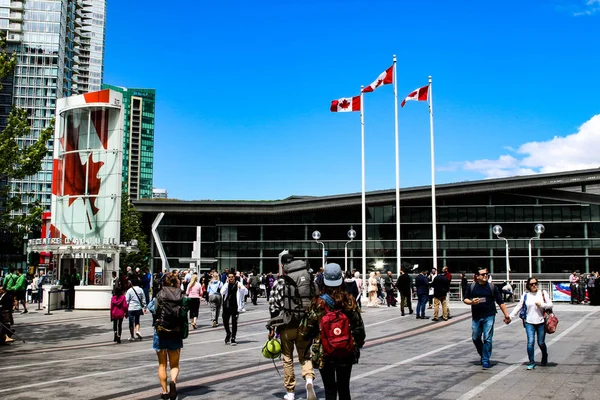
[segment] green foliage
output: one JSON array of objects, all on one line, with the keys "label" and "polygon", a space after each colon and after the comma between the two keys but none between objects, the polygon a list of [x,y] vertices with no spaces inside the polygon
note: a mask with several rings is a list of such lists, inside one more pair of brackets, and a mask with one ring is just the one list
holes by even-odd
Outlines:
[{"label": "green foliage", "polygon": [[139,253],[129,253],[121,259],[120,264],[121,269],[125,270],[126,266],[131,266],[134,271],[136,267],[143,268],[149,266],[150,251],[150,247],[148,239],[143,231],[142,221],[140,212],[136,210],[130,200],[129,195],[126,190],[123,189],[121,201],[121,242],[128,242],[135,238],[138,242]]},{"label": "green foliage", "polygon": [[[21,179],[39,172],[42,167],[42,161],[47,152],[47,141],[52,137],[54,130],[54,118],[50,123],[40,134],[38,138],[31,145],[20,147],[16,141],[18,137],[31,137],[31,131],[26,110],[13,107],[8,118],[7,126],[0,134],[0,230],[11,236],[14,244],[17,248],[21,246],[24,233],[40,231],[41,223],[41,218],[43,211],[38,202],[31,202],[26,214],[22,213],[22,196],[33,198],[31,193],[17,193],[14,197],[10,195],[9,179]],[[16,63],[16,53],[8,55],[4,49],[0,54],[0,80],[4,78],[14,70]],[[4,48],[4,41],[0,39],[0,47]]]}]

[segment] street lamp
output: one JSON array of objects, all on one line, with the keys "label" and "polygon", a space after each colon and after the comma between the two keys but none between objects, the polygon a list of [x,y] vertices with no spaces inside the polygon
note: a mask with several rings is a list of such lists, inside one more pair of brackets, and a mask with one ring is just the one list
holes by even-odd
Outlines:
[{"label": "street lamp", "polygon": [[318,243],[322,246],[322,256],[323,270],[325,267],[325,248],[324,243],[319,241],[319,240],[321,237],[321,236],[320,232],[316,230],[312,234],[312,238]]},{"label": "street lamp", "polygon": [[502,227],[499,225],[495,225],[492,229],[493,233],[497,236],[498,239],[502,239],[505,241],[505,245],[506,251],[505,250],[506,264],[506,282],[509,283],[509,274],[510,270],[509,259],[509,247],[508,240],[505,238],[500,236],[502,233]]},{"label": "street lamp", "polygon": [[529,253],[529,277],[533,276],[532,275],[532,240],[536,239],[540,239],[541,234],[543,234],[545,230],[545,229],[544,225],[540,224],[536,224],[534,228],[534,230],[536,234],[536,236],[531,238],[529,241],[528,245]]},{"label": "street lamp", "polygon": [[347,254],[347,248],[349,243],[353,241],[353,240],[356,236],[356,232],[354,229],[350,229],[347,233],[347,235],[350,240],[346,242],[345,246],[345,250],[344,254],[345,258],[345,270],[348,271]]}]

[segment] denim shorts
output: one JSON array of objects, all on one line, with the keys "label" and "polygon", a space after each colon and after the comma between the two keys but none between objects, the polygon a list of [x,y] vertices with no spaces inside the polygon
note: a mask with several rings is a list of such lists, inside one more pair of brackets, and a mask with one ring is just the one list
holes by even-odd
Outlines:
[{"label": "denim shorts", "polygon": [[153,349],[157,352],[164,349],[173,351],[183,348],[183,339],[170,339],[160,338],[155,330],[153,338]]}]

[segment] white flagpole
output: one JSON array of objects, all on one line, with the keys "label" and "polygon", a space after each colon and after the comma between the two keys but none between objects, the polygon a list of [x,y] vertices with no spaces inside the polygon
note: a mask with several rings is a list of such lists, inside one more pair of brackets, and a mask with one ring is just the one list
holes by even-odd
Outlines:
[{"label": "white flagpole", "polygon": [[[395,126],[395,151],[396,185],[396,236],[397,256],[396,254],[397,262],[397,279],[400,275],[401,263],[401,233],[400,224],[401,220],[400,215],[400,179],[399,148],[399,140],[398,117],[398,103],[397,80],[397,72],[396,70],[397,66],[396,55],[393,55],[393,73],[394,95]],[[398,301],[400,301],[400,293],[397,291]]]},{"label": "white flagpole", "polygon": [[362,268],[363,290],[363,297],[366,297],[367,293],[366,266],[366,196],[365,189],[366,185],[365,180],[365,144],[364,121],[364,97],[363,90],[364,86],[361,86],[360,96],[361,104],[360,114],[361,126],[361,158],[362,190],[361,202],[362,214]]},{"label": "white flagpole", "polygon": [[433,255],[433,268],[435,268],[437,273],[437,245],[436,212],[435,176],[434,146],[434,127],[433,118],[432,95],[432,78],[433,77],[429,76],[429,89],[428,97],[429,103],[430,125],[431,156],[431,177],[432,181],[431,185],[432,207],[432,233]]}]

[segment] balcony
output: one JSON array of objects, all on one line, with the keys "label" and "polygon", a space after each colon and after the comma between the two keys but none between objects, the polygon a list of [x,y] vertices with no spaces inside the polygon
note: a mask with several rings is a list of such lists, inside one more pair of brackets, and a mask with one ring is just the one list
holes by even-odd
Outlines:
[{"label": "balcony", "polygon": [[23,21],[23,14],[21,13],[15,12],[11,12],[9,16],[9,19],[12,21]]},{"label": "balcony", "polygon": [[22,24],[18,23],[10,23],[8,28],[9,32],[22,32]]},{"label": "balcony", "polygon": [[10,9],[13,10],[23,10],[24,8],[24,2],[12,1],[10,5]]},{"label": "balcony", "polygon": [[19,34],[13,33],[9,33],[6,38],[7,42],[19,42],[22,40],[22,36]]}]

